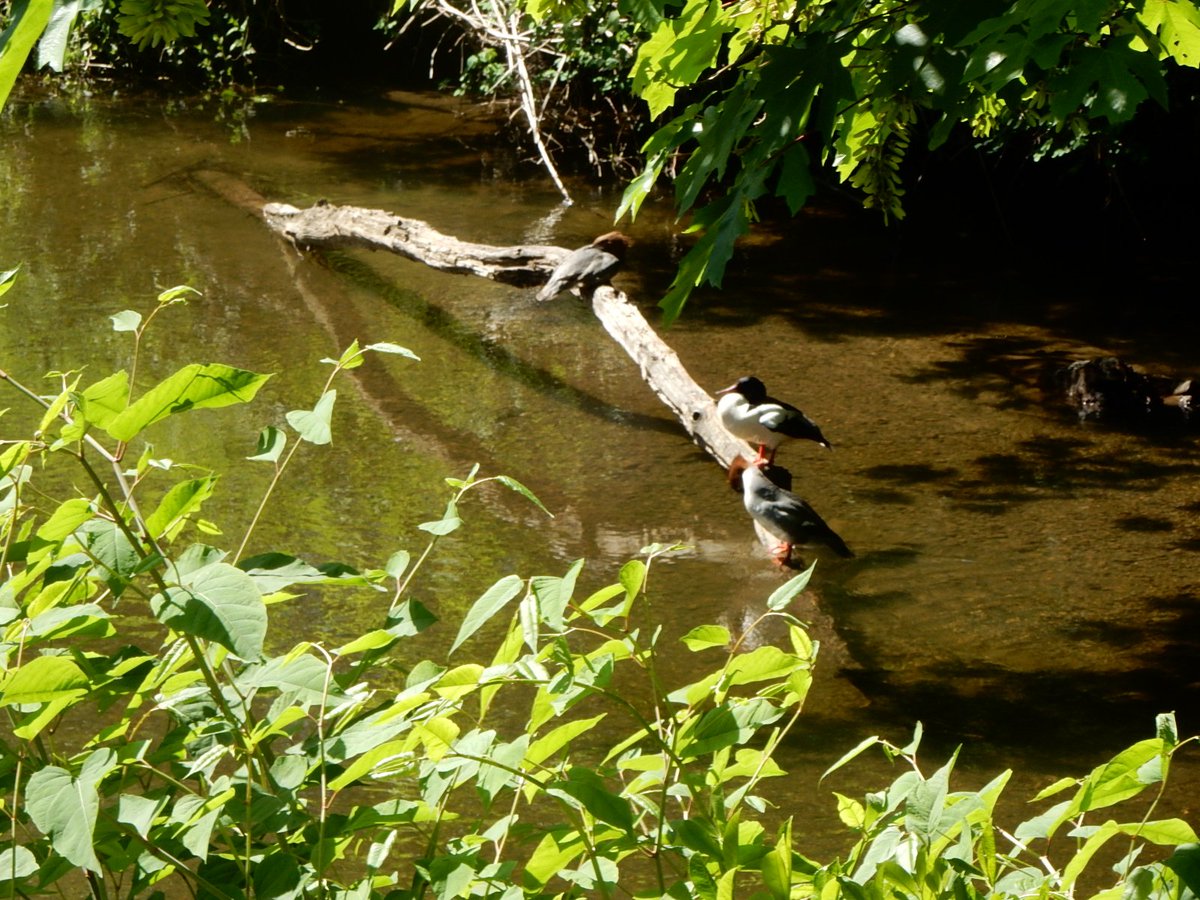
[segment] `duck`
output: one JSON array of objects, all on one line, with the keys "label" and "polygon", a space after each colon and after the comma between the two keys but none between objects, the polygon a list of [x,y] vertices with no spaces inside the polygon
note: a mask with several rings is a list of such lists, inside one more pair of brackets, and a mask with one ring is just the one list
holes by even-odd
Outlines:
[{"label": "duck", "polygon": [[[744,457],[738,457],[731,465],[728,472],[730,484],[736,488],[740,480],[744,506],[751,517],[761,528],[781,542],[774,552],[775,562],[781,566],[790,564],[793,546],[819,544],[825,546],[843,558],[853,558],[855,555],[845,542],[819,515],[807,502],[791,491],[777,484],[774,479],[790,483],[790,474],[762,459],[747,463]],[[775,470],[768,476],[767,469]]]},{"label": "duck", "polygon": [[591,288],[607,283],[623,263],[627,250],[632,244],[632,240],[619,231],[613,231],[596,237],[591,243],[573,251],[555,267],[547,282],[537,294],[536,299],[543,302],[551,299],[563,291],[576,287]]},{"label": "duck", "polygon": [[801,410],[790,404],[769,396],[762,381],[751,374],[741,378],[734,384],[717,392],[720,398],[717,404],[718,417],[725,428],[736,437],[758,445],[756,461],[764,459],[773,463],[778,447],[787,439],[805,439],[813,441],[826,449],[832,449],[832,445],[824,436],[819,426]]}]

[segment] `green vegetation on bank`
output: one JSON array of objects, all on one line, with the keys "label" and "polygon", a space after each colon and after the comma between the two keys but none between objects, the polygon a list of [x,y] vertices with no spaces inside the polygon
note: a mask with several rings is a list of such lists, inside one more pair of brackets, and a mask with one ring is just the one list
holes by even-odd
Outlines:
[{"label": "green vegetation on bank", "polygon": [[[1096,896],[1108,900],[1184,900],[1200,890],[1200,845],[1190,824],[1154,814],[1181,741],[1171,714],[1158,717],[1155,732],[1079,779],[1065,778],[1039,793],[1037,814],[1021,824],[998,822],[996,808],[1010,773],[973,792],[951,789],[954,757],[931,772],[917,762],[920,731],[906,747],[871,737],[830,765],[830,773],[877,747],[902,770],[893,782],[860,798],[829,794],[847,830],[846,853],[826,861],[807,851],[804,822],[771,804],[770,780],[786,776],[777,753],[801,718],[819,648],[787,608],[812,577],[811,569],[777,588],[744,634],[699,624],[682,638],[703,674],[686,684],[665,684],[659,674],[660,616],[671,600],[652,591],[654,562],[673,548],[650,546],[597,592],[580,592],[581,560],[559,575],[504,575],[469,608],[445,654],[422,660],[410,648],[437,620],[412,594],[437,543],[461,529],[475,487],[493,481],[540,505],[529,488],[503,476],[448,479],[445,513],[419,527],[430,535],[424,548],[401,548],[378,567],[307,564],[294,548],[243,555],[261,511],[331,439],[339,376],[376,352],[416,358],[396,344],[353,345],[335,360],[318,399],[263,427],[247,463],[270,472],[263,498],[247,502],[243,522],[210,523],[202,510],[219,485],[218,473],[155,456],[151,441],[160,422],[250,402],[269,377],[220,363],[184,365],[155,385],[139,383],[138,350],[145,330],[195,293],[179,287],[162,294],[148,315],[119,311],[111,325],[131,340],[129,367],[94,381],[65,369],[52,377],[58,389],[44,395],[0,372],[13,403],[35,411],[33,426],[15,434],[10,411],[0,445],[0,711],[8,722],[0,748],[0,884],[7,896],[448,898],[657,897],[901,900]],[[319,640],[275,647],[270,620],[340,589],[360,591],[378,606],[378,626],[334,648]],[[786,646],[763,642],[766,622],[784,626]],[[19,276],[0,274],[0,294],[10,291]]]}]

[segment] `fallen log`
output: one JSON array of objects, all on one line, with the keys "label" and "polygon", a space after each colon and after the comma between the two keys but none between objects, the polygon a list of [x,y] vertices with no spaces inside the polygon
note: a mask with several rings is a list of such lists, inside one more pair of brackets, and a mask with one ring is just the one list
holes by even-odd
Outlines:
[{"label": "fallen log", "polygon": [[[356,247],[393,252],[443,271],[468,274],[521,286],[540,284],[568,251],[561,248],[537,245],[500,247],[470,243],[442,234],[423,221],[401,217],[384,211],[319,204],[303,210],[286,204],[271,203],[262,207],[263,218],[270,227],[302,248]],[[591,292],[592,309],[605,329],[639,367],[643,379],[675,415],[690,438],[725,469],[746,449],[746,445],[728,433],[720,423],[712,398],[690,376],[674,351],[658,336],[624,293],[603,285]]]}]

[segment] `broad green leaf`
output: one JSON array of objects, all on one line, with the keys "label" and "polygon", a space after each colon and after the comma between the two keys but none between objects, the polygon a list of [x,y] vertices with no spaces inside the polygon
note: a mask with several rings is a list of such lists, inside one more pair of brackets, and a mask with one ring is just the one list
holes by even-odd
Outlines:
[{"label": "broad green leaf", "polygon": [[727,676],[730,684],[744,684],[771,679],[784,679],[802,664],[798,658],[770,645],[765,645],[745,654],[740,654],[732,658],[727,667]]},{"label": "broad green leaf", "polygon": [[441,520],[419,524],[418,528],[436,536],[446,536],[459,528],[463,522],[458,515],[456,503],[452,499],[448,504]]},{"label": "broad green leaf", "polygon": [[773,611],[779,611],[786,608],[794,598],[800,594],[807,586],[816,566],[815,560],[807,570],[795,576],[771,594],[767,601],[768,608]]},{"label": "broad green leaf", "polygon": [[530,579],[530,590],[536,601],[542,619],[552,630],[561,631],[565,628],[564,617],[565,611],[573,595],[577,578],[583,567],[583,560],[576,560],[571,566],[566,575],[562,577],[544,576],[535,576]]},{"label": "broad green leaf", "polygon": [[119,798],[116,819],[120,822],[131,826],[142,838],[147,838],[154,820],[167,803],[167,797],[163,796],[154,798],[128,794],[121,794]]},{"label": "broad green leaf", "polygon": [[681,740],[678,752],[683,758],[696,758],[721,749],[748,742],[760,727],[777,720],[783,713],[762,697],[748,700],[730,701],[704,713],[688,740]]},{"label": "broad green leaf", "polygon": [[519,594],[524,586],[524,581],[516,575],[509,575],[497,582],[478,598],[469,610],[449,651],[451,654],[514,598]]},{"label": "broad green leaf", "polygon": [[485,670],[483,666],[476,664],[464,664],[448,671],[435,683],[434,688],[440,696],[453,700],[457,700],[475,691],[479,685],[481,676]]},{"label": "broad green leaf", "polygon": [[948,762],[927,779],[922,780],[907,798],[905,826],[909,831],[931,839],[938,833],[941,818],[949,790],[949,779],[958,755],[957,749]]},{"label": "broad green leaf", "polygon": [[217,477],[212,475],[177,483],[169,490],[153,513],[146,520],[147,527],[154,538],[173,539],[186,522],[188,516],[198,511],[206,500],[213,495]]},{"label": "broad green leaf", "polygon": [[25,787],[25,806],[34,824],[49,837],[55,850],[73,865],[99,873],[101,868],[92,847],[92,835],[99,807],[99,798],[96,785],[116,763],[116,755],[110,750],[96,750],[86,760],[78,778],[57,766],[48,766],[33,773]]},{"label": "broad green leaf", "polygon": [[1176,0],[1145,0],[1135,14],[1148,29],[1160,39],[1164,56],[1170,56],[1179,64],[1195,68],[1200,65],[1200,11],[1194,3]]},{"label": "broad green leaf", "polygon": [[259,435],[254,454],[246,458],[252,461],[268,461],[274,463],[278,462],[286,446],[287,440],[286,434],[281,430],[272,426],[266,426]]},{"label": "broad green leaf", "polygon": [[857,831],[862,829],[867,821],[864,806],[854,799],[838,793],[833,792],[836,799],[839,819],[849,827]]},{"label": "broad green leaf", "polygon": [[363,353],[357,340],[353,340],[349,346],[344,350],[338,359],[326,358],[321,359],[322,363],[333,365],[341,369],[353,369],[362,365],[363,359]]},{"label": "broad green leaf", "polygon": [[726,21],[720,0],[688,0],[683,9],[676,17],[662,21],[650,36],[641,43],[632,71],[634,91],[648,103],[651,119],[656,118],[673,104],[678,86],[693,84],[705,70],[714,64],[721,50],[724,37],[734,27]]},{"label": "broad green leaf", "polygon": [[53,0],[27,0],[10,6],[7,26],[0,35],[0,109],[4,106],[15,81],[33,47],[45,30],[53,10]]},{"label": "broad green leaf", "polygon": [[530,857],[524,868],[524,874],[527,880],[531,879],[535,885],[544,885],[557,875],[570,863],[585,851],[586,845],[578,833],[572,830],[558,829],[546,833]]},{"label": "broad green leaf", "polygon": [[79,405],[86,422],[104,429],[127,407],[129,400],[129,390],[128,373],[124,370],[120,370],[83,389],[81,393]]},{"label": "broad green leaf", "polygon": [[286,420],[297,432],[302,439],[314,444],[321,445],[330,443],[332,439],[331,418],[337,394],[337,390],[329,390],[324,393],[312,410],[297,410],[286,413]]},{"label": "broad green leaf", "polygon": [[8,847],[0,852],[0,882],[12,880],[21,880],[38,871],[38,863],[32,852],[22,846]]},{"label": "broad green leaf", "polygon": [[1200,839],[1191,825],[1185,821],[1177,818],[1139,823],[1123,824],[1115,826],[1120,833],[1143,839],[1159,846],[1174,846],[1199,843]]},{"label": "broad green leaf", "polygon": [[38,537],[47,541],[60,541],[74,532],[93,516],[92,502],[84,498],[74,498],[61,503],[51,516],[39,528],[37,532]]},{"label": "broad green leaf", "polygon": [[1110,838],[1120,834],[1115,822],[1109,821],[1104,824],[1087,839],[1082,846],[1076,850],[1063,870],[1062,881],[1064,889],[1069,892],[1080,875],[1094,856]]},{"label": "broad green leaf", "polygon": [[251,372],[220,364],[191,364],[161,382],[116,416],[104,428],[114,438],[121,441],[131,440],[149,426],[171,415],[196,409],[213,409],[250,401],[270,376]]},{"label": "broad green leaf", "polygon": [[644,585],[646,574],[646,565],[640,560],[629,560],[622,567],[619,574],[619,581],[629,599],[636,597]]},{"label": "broad green leaf", "polygon": [[156,617],[174,630],[218,643],[242,660],[253,661],[261,658],[267,623],[267,612],[260,593],[249,575],[226,563],[216,563],[187,576],[179,586],[170,588],[166,595],[158,594],[151,599],[151,609]]},{"label": "broad green leaf", "polygon": [[390,578],[399,580],[408,567],[411,557],[408,551],[401,550],[391,555],[388,560],[385,566],[385,570]]},{"label": "broad green leaf", "polygon": [[680,639],[689,649],[695,652],[716,647],[726,647],[730,644],[731,638],[730,632],[724,627],[713,625],[703,625],[692,629]]},{"label": "broad green leaf", "polygon": [[136,332],[142,321],[142,317],[140,313],[130,310],[125,310],[109,317],[113,324],[113,330],[116,332]]},{"label": "broad green leaf", "polygon": [[764,856],[761,865],[763,880],[775,900],[790,900],[792,880],[792,819],[788,818],[779,829],[774,849]]},{"label": "broad green leaf", "polygon": [[0,685],[0,706],[40,703],[84,697],[89,689],[89,679],[71,658],[59,656],[39,656],[8,672]]},{"label": "broad green leaf", "polygon": [[273,688],[294,697],[294,702],[307,706],[327,704],[342,697],[342,692],[332,677],[325,661],[310,653],[293,651],[285,656],[268,659],[263,664],[248,666],[236,680],[239,688],[246,689]]},{"label": "broad green leaf", "polygon": [[525,762],[531,766],[540,765],[576,738],[592,730],[606,716],[602,714],[591,718],[570,722],[557,727],[532,743],[525,756]]},{"label": "broad green leaf", "polygon": [[581,767],[573,767],[568,773],[567,779],[554,781],[546,787],[546,793],[561,799],[572,798],[583,809],[600,821],[613,825],[627,832],[632,832],[634,821],[633,812],[628,800],[615,791],[599,776],[591,770]]}]

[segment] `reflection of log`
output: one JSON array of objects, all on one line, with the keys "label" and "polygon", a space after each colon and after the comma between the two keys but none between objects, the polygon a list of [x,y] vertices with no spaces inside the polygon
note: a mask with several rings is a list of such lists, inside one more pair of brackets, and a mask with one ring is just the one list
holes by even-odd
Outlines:
[{"label": "reflection of log", "polygon": [[[372,249],[386,249],[441,270],[470,274],[520,286],[542,283],[553,266],[568,253],[560,248],[540,246],[497,247],[466,243],[440,233],[422,221],[398,217],[384,211],[321,205],[302,210],[283,204],[267,204],[262,214],[270,227],[302,246],[325,247],[357,246]],[[604,285],[592,292],[592,308],[608,332],[638,365],[644,380],[674,413],[688,434],[723,467],[743,452],[746,445],[729,435],[717,420],[713,400],[689,375],[674,352],[658,336],[624,294]]]}]

